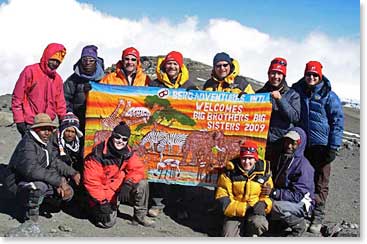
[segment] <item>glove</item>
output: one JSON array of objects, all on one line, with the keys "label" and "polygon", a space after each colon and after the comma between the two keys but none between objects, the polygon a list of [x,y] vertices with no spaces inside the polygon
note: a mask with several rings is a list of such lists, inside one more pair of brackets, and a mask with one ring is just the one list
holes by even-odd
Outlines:
[{"label": "glove", "polygon": [[197,86],[191,86],[187,88],[186,87],[186,91],[195,90],[199,90]]},{"label": "glove", "polygon": [[124,203],[129,202],[130,197],[130,193],[133,188],[133,184],[130,182],[125,182],[122,187],[119,193],[119,200]]},{"label": "glove", "polygon": [[19,133],[23,136],[25,133],[27,129],[26,123],[24,122],[19,122],[21,123],[16,123],[16,126]]},{"label": "glove", "polygon": [[271,188],[269,183],[264,183],[266,184],[262,184],[261,187],[261,191],[260,196],[269,196],[272,190],[272,188]]},{"label": "glove", "polygon": [[99,205],[96,209],[95,216],[98,222],[99,221],[103,223],[106,223],[111,221],[110,215],[113,211],[112,210],[111,204],[109,202],[105,202],[105,203]]},{"label": "glove", "polygon": [[266,216],[265,209],[267,205],[266,204],[264,201],[260,201],[256,203],[253,207],[253,214],[255,215],[259,215]]},{"label": "glove", "polygon": [[325,161],[326,163],[330,163],[335,160],[336,156],[336,150],[332,149],[328,149],[326,152]]},{"label": "glove", "polygon": [[84,87],[83,89],[85,93],[89,92],[92,88],[92,87],[90,83],[86,83],[85,82]]}]

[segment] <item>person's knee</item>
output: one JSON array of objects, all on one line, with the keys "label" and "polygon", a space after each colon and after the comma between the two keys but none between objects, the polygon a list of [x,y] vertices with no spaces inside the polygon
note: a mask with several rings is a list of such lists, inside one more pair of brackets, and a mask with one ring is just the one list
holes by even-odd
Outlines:
[{"label": "person's knee", "polygon": [[246,227],[246,231],[250,236],[255,235],[260,236],[269,229],[269,224],[265,216],[259,215],[251,215],[247,220]]}]

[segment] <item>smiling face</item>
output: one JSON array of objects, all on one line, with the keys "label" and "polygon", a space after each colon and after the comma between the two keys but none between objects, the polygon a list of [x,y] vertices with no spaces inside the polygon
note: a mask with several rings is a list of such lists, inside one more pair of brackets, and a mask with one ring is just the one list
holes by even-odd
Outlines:
[{"label": "smiling face", "polygon": [[164,65],[165,72],[166,72],[170,80],[175,80],[177,78],[180,71],[180,69],[179,65],[176,61],[170,60],[172,61],[167,61]]},{"label": "smiling face", "polygon": [[136,71],[137,67],[138,60],[137,59],[134,55],[127,55],[123,57],[122,62],[124,71],[128,74],[130,74]]},{"label": "smiling face", "polygon": [[246,171],[247,171],[251,170],[254,166],[256,162],[256,159],[252,157],[243,157],[241,158],[241,162],[242,168]]},{"label": "smiling face", "polygon": [[126,147],[128,143],[128,140],[129,138],[125,136],[123,136],[117,133],[113,133],[112,138],[113,136],[113,143],[114,147],[118,150],[120,150]]},{"label": "smiling face", "polygon": [[273,87],[277,87],[281,84],[283,79],[284,79],[284,76],[281,72],[277,71],[272,71],[268,73],[268,78],[270,83]]},{"label": "smiling face", "polygon": [[307,74],[306,72],[305,79],[308,86],[314,86],[320,83],[321,81],[319,75],[316,73],[308,72]]},{"label": "smiling face", "polygon": [[229,75],[230,71],[230,64],[228,62],[224,61],[220,61],[216,63],[214,67],[215,74],[218,79],[223,79]]}]

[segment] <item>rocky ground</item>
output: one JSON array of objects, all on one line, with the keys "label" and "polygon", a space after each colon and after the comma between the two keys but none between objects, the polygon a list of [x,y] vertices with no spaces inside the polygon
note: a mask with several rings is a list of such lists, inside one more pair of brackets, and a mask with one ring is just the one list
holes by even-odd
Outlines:
[{"label": "rocky ground", "polygon": [[[173,213],[174,209],[168,209],[156,219],[156,228],[150,228],[131,225],[130,220],[133,209],[127,206],[120,207],[120,213],[116,225],[110,229],[101,229],[96,227],[88,221],[78,209],[67,209],[45,216],[41,216],[38,225],[31,225],[27,223],[20,224],[16,200],[12,198],[0,187],[0,236],[36,236],[59,237],[63,236],[74,237],[206,237],[219,235],[221,217],[214,211],[207,210],[213,205],[213,190],[204,188],[193,188],[193,194],[186,204],[189,206],[190,218],[186,220],[178,220]],[[359,110],[345,109],[345,130],[358,135],[347,134],[343,147],[333,165],[330,186],[330,193],[326,208],[326,217],[323,235],[327,236],[360,237],[360,184],[361,180],[360,165],[360,142],[359,138],[360,128]],[[15,146],[20,139],[15,127],[12,123],[12,117],[10,109],[10,95],[2,95],[0,99],[0,163],[7,164]],[[322,236],[306,232],[304,236],[309,237]]]}]

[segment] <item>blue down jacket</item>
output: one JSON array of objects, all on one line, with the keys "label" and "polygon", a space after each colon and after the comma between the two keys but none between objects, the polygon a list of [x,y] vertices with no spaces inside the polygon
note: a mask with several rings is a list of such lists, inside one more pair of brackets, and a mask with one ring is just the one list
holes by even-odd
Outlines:
[{"label": "blue down jacket", "polygon": [[332,149],[337,150],[341,145],[344,126],[344,117],[340,99],[331,89],[330,81],[324,76],[323,77],[322,82],[314,87],[313,91],[310,91],[304,78],[293,84],[292,88],[300,94],[301,100],[301,117],[299,126],[304,129],[308,137],[308,146],[319,145],[327,146]]}]

